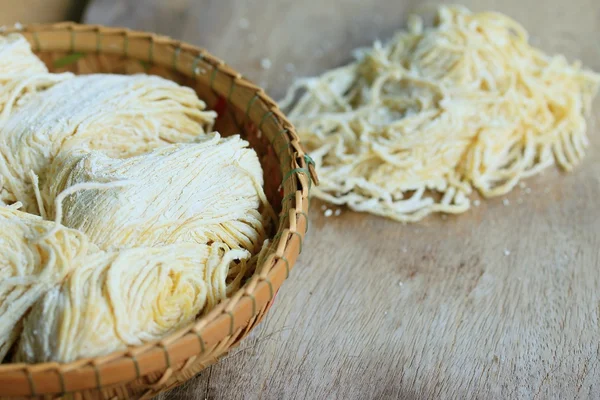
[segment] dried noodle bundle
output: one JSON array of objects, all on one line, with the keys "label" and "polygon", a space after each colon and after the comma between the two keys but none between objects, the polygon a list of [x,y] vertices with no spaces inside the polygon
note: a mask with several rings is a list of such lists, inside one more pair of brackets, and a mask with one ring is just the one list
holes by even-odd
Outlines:
[{"label": "dried noodle bundle", "polygon": [[[201,243],[222,242],[231,248],[243,248],[253,252],[258,252],[266,237],[265,229],[273,212],[264,195],[262,170],[256,153],[247,147],[248,143],[235,136],[221,139],[218,134],[201,138],[192,144],[174,144],[157,149],[150,153],[126,159],[114,159],[97,152],[85,154],[69,153],[58,157],[52,169],[54,177],[43,191],[47,199],[48,216],[61,220],[64,225],[86,232],[91,240],[103,249],[161,245],[184,241]],[[109,186],[98,189],[96,185]],[[110,188],[111,183],[119,185]]]},{"label": "dried noodle bundle", "polygon": [[101,252],[87,256],[62,285],[49,291],[38,301],[25,319],[23,333],[17,347],[16,361],[28,363],[50,361],[70,362],[79,358],[100,356],[132,346],[154,341],[189,324],[204,309],[210,309],[226,296],[225,280],[229,265],[233,260],[248,259],[249,253],[244,250],[230,250],[222,244],[215,243],[211,245],[180,244],[163,247],[127,249],[116,252]]},{"label": "dried noodle bundle", "polygon": [[13,34],[5,36],[0,36],[0,125],[8,118],[15,108],[23,104],[32,95],[57,83],[73,77],[72,73],[54,74],[49,73],[44,63],[33,54],[27,41],[22,35]]},{"label": "dried noodle bundle", "polygon": [[129,76],[97,74],[80,76],[60,83],[32,98],[15,112],[0,129],[0,176],[4,181],[4,188],[0,195],[0,199],[6,203],[10,200],[22,201],[25,211],[43,215],[37,206],[35,188],[37,176],[41,183],[50,178],[46,176],[48,167],[58,153],[74,148],[97,149],[112,157],[126,157],[147,152],[154,148],[176,141],[189,141],[211,129],[216,113],[205,110],[205,103],[198,98],[193,90],[156,76],[138,75]]},{"label": "dried noodle bundle", "polygon": [[256,153],[238,136],[222,139],[218,134],[208,135],[217,114],[208,110],[192,90],[155,76],[86,75],[79,76],[51,74],[33,54],[23,36],[0,38],[0,233],[0,362],[15,341],[15,360],[24,362],[65,361],[97,356],[157,340],[191,323],[195,318],[238,290],[264,254],[268,229],[275,216],[263,192],[263,173]]},{"label": "dried noodle bundle", "polygon": [[[464,8],[440,7],[435,26],[424,30],[421,18],[410,17],[408,32],[399,32],[385,47],[377,43],[374,48],[358,52],[356,62],[318,77],[297,82],[282,102],[282,107],[291,107],[289,115],[319,168],[321,185],[313,191],[315,196],[335,204],[345,204],[356,211],[366,211],[401,221],[416,221],[433,212],[461,213],[470,207],[468,196],[474,187],[485,197],[506,194],[522,179],[556,163],[568,171],[581,161],[587,141],[585,119],[598,88],[599,76],[581,69],[579,63],[569,64],[563,56],[548,56],[529,45],[527,32],[512,19],[497,13],[472,13]],[[297,101],[293,100],[299,88],[307,90]]]},{"label": "dried noodle bundle", "polygon": [[[0,206],[0,361],[3,359],[11,345],[21,332],[21,320],[29,308],[47,291],[61,282],[77,263],[91,250],[96,249],[89,242],[83,233],[62,227],[57,230],[52,222],[44,221],[39,217],[16,210],[16,208]],[[53,234],[45,235],[52,230]]]}]

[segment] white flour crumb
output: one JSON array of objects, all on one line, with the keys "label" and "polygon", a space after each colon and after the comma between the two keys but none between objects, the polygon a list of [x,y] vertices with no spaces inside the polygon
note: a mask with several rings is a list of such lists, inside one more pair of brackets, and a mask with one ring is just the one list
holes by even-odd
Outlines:
[{"label": "white flour crumb", "polygon": [[475,199],[473,202],[473,204],[475,207],[479,207],[481,203],[479,199]]},{"label": "white flour crumb", "polygon": [[22,30],[23,29],[23,25],[19,22],[17,22],[14,24],[14,28],[18,30]]},{"label": "white flour crumb", "polygon": [[504,198],[502,202],[503,202],[504,206],[509,206],[510,204],[510,203],[509,199]]},{"label": "white flour crumb", "polygon": [[525,193],[530,194],[532,192],[531,188],[527,187],[526,189],[525,187]]},{"label": "white flour crumb", "polygon": [[241,18],[239,21],[239,27],[244,30],[249,28],[249,24],[250,26],[248,19],[244,18]]},{"label": "white flour crumb", "polygon": [[341,209],[336,209],[334,213],[335,216],[337,216],[341,215]]},{"label": "white flour crumb", "polygon": [[525,189],[526,187],[526,186],[525,182],[521,182],[520,181],[519,186],[521,189]]},{"label": "white flour crumb", "polygon": [[333,213],[334,212],[330,209],[326,209],[328,210],[325,210],[324,215],[326,217],[331,217]]},{"label": "white flour crumb", "polygon": [[322,205],[321,208],[322,211],[324,211],[328,208],[327,207],[326,205]]},{"label": "white flour crumb", "polygon": [[261,68],[267,70],[271,68],[272,64],[271,60],[267,58],[263,58],[260,62]]},{"label": "white flour crumb", "polygon": [[403,249],[402,247],[402,252],[405,253],[407,252],[407,248],[405,246]]},{"label": "white flour crumb", "polygon": [[511,252],[509,251],[511,250],[505,249],[504,251],[504,255],[507,256],[509,256]]},{"label": "white flour crumb", "polygon": [[398,286],[401,287],[403,286],[403,282],[401,280],[399,283],[398,281]]},{"label": "white flour crumb", "polygon": [[194,71],[196,75],[205,74],[206,72],[206,70],[199,67],[196,67]]}]

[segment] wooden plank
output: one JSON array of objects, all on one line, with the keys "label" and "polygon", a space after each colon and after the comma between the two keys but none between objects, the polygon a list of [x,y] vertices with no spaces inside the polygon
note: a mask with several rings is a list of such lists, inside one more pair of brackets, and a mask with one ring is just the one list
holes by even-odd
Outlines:
[{"label": "wooden plank", "polygon": [[[551,171],[527,181],[528,190],[518,189],[503,199],[487,201],[463,216],[431,217],[419,224],[405,225],[344,210],[341,216],[326,218],[315,200],[305,250],[265,321],[231,355],[181,388],[164,395],[162,399],[189,398],[319,398],[470,398],[493,399],[518,398],[594,398],[600,391],[600,234],[600,211],[597,205],[600,194],[600,102],[596,102],[590,129],[591,145],[583,165],[570,175]],[[95,0],[88,10],[86,21],[160,32],[203,46],[266,87],[275,96],[280,97],[295,75],[315,74],[348,61],[353,48],[370,43],[375,37],[386,38],[403,25],[407,11],[434,1],[356,0],[252,1],[178,1],[167,7],[157,0],[145,7],[133,8],[134,1]],[[596,0],[465,0],[464,4],[477,10],[491,9],[507,13],[522,22],[531,33],[535,44],[550,52],[560,52],[600,71],[600,7]],[[260,68],[262,57],[272,61],[271,69]]]}]

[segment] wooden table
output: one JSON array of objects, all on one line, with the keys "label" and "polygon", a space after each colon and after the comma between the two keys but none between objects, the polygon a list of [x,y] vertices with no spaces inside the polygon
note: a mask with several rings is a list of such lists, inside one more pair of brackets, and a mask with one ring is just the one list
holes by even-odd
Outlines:
[{"label": "wooden table", "polygon": [[[320,202],[314,202],[310,231],[300,261],[278,295],[275,305],[265,321],[229,356],[182,387],[167,394],[162,398],[278,399],[465,398],[495,399],[600,398],[600,209],[600,131],[597,127],[600,105],[598,100],[590,130],[591,143],[585,163],[571,175],[550,171],[526,181],[529,189],[518,189],[504,198],[488,201],[464,215],[446,218],[432,217],[418,224],[405,225],[344,210],[341,216],[324,217]],[[191,1],[137,1],[93,0],[85,21],[159,32],[204,46],[264,86],[278,99],[296,75],[315,74],[348,61],[353,48],[371,43],[374,38],[387,38],[403,25],[407,12],[426,2],[415,0]],[[528,28],[535,44],[550,52],[560,52],[600,71],[600,3],[596,0],[473,0],[464,2],[475,10],[494,9],[515,17]],[[261,59],[271,60],[271,69],[261,68]]]}]

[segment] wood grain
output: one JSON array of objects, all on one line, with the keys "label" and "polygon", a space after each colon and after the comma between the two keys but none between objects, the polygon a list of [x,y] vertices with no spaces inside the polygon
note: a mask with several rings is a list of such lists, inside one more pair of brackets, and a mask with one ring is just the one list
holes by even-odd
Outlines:
[{"label": "wood grain", "polygon": [[[591,145],[583,165],[570,175],[550,171],[526,181],[529,189],[518,189],[504,198],[485,201],[468,213],[455,217],[432,217],[418,224],[406,225],[344,210],[341,216],[325,218],[319,202],[314,202],[305,250],[265,321],[231,355],[183,386],[159,397],[163,399],[304,399],[474,398],[481,399],[536,399],[597,398],[600,391],[600,227],[600,131],[598,127],[600,104],[597,100],[590,128]],[[368,44],[377,37],[386,38],[403,26],[407,12],[432,2],[386,0],[204,1],[146,2],[143,8],[133,1],[94,0],[86,13],[86,22],[125,26],[167,34],[203,46],[266,87],[277,99],[296,75],[315,74],[348,61],[353,48]],[[534,43],[549,52],[560,52],[600,71],[600,4],[595,0],[470,0],[463,3],[476,10],[494,9],[515,17],[527,27]],[[266,57],[273,63],[270,69],[262,69],[259,62]]]}]

